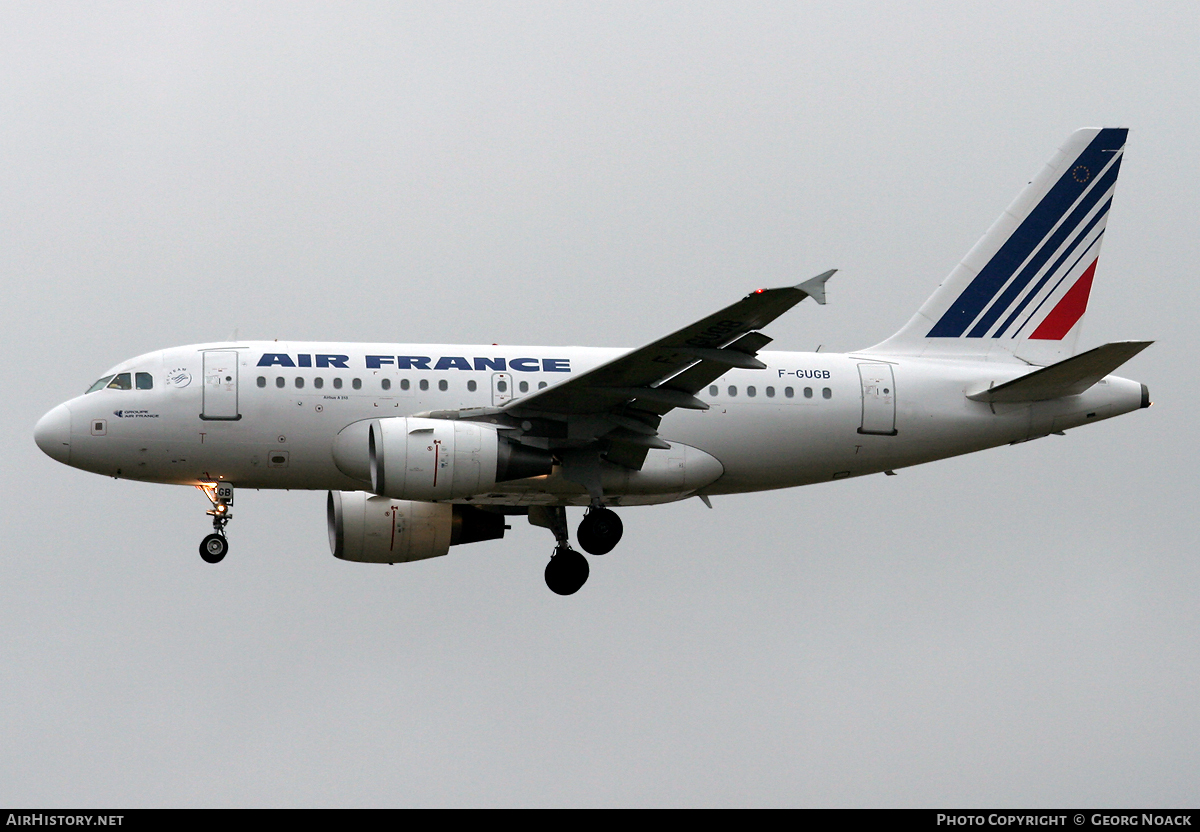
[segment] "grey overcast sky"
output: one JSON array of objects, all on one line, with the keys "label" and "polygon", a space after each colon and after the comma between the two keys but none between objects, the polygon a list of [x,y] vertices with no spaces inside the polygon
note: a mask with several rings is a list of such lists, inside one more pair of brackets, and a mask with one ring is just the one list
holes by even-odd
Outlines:
[{"label": "grey overcast sky", "polygon": [[[1193,3],[89,3],[0,4],[0,317],[7,361],[0,587],[0,806],[1192,806],[1200,804],[1200,557],[1196,554],[1198,287],[1200,20]],[[768,328],[780,349],[852,349],[880,341],[904,322],[1071,131],[1091,125],[1132,128],[1080,348],[1118,339],[1157,339],[1122,372],[1150,385],[1156,406],[1068,434],[881,476],[787,491],[624,511],[626,537],[576,597],[557,598],[541,582],[551,536],[520,521],[506,539],[452,550],[450,557],[392,568],[342,563],[328,554],[322,493],[241,493],[229,557],[216,569],[197,557],[207,504],[195,490],[104,479],[51,462],[31,440],[36,418],[126,357],[168,346],[227,337],[637,346],[763,286],[785,285],[838,266],[825,308],[806,302]]]}]

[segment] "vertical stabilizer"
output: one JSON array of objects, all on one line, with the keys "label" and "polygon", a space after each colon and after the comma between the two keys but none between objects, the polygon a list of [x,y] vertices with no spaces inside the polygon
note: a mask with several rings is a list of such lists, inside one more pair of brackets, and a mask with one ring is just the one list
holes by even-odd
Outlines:
[{"label": "vertical stabilizer", "polygon": [[1075,132],[901,330],[868,352],[925,355],[956,355],[999,360],[1017,359],[1045,366],[1073,355],[1087,304],[1128,130],[1123,128],[1087,128]]}]

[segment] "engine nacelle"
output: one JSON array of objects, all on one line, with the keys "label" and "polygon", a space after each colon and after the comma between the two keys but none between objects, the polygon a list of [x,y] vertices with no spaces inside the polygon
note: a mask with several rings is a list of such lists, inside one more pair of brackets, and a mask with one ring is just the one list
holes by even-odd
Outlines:
[{"label": "engine nacelle", "polygon": [[524,446],[501,437],[494,427],[473,422],[412,417],[395,417],[354,423],[342,430],[335,440],[333,454],[337,467],[349,476],[369,483],[374,493],[398,499],[436,501],[468,497],[488,491],[497,483],[547,474],[552,471],[553,461],[548,451]]},{"label": "engine nacelle", "polygon": [[502,538],[506,529],[505,517],[475,507],[391,499],[359,492],[331,492],[327,500],[328,531],[332,553],[340,559],[359,562],[382,563],[406,562],[445,555],[452,545]]}]

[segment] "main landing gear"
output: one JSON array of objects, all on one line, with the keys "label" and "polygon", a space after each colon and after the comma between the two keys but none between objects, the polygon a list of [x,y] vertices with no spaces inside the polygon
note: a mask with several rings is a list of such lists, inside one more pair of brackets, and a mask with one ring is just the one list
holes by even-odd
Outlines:
[{"label": "main landing gear", "polygon": [[586,581],[591,570],[586,558],[566,545],[558,545],[545,569],[544,576],[548,587],[558,595],[571,595],[578,591]]},{"label": "main landing gear", "polygon": [[[548,587],[558,595],[572,595],[581,588],[589,576],[590,568],[586,558],[570,547],[565,510],[562,506],[549,507],[530,507],[529,519],[532,524],[549,528],[555,534],[556,544],[554,552],[545,569],[544,576]],[[601,506],[593,506],[586,514],[577,531],[577,536],[580,546],[590,554],[601,555],[610,552],[620,540],[623,530],[622,522],[615,512]]]},{"label": "main landing gear", "polygon": [[623,532],[623,524],[618,515],[610,509],[602,507],[594,507],[588,511],[578,527],[577,538],[580,546],[591,555],[604,555],[611,551],[621,539]]},{"label": "main landing gear", "polygon": [[225,527],[233,517],[229,507],[233,504],[233,486],[226,483],[206,484],[199,485],[214,507],[205,513],[213,518],[213,533],[205,537],[199,547],[200,556],[206,563],[219,563],[228,552],[229,545],[225,535]]}]

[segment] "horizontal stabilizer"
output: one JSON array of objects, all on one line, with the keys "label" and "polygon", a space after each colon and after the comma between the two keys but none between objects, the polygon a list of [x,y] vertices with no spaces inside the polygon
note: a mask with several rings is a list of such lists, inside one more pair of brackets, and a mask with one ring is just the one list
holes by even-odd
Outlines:
[{"label": "horizontal stabilizer", "polygon": [[1111,343],[1088,351],[994,387],[969,394],[966,397],[974,401],[1011,403],[1048,400],[1082,393],[1154,342],[1129,341]]}]

